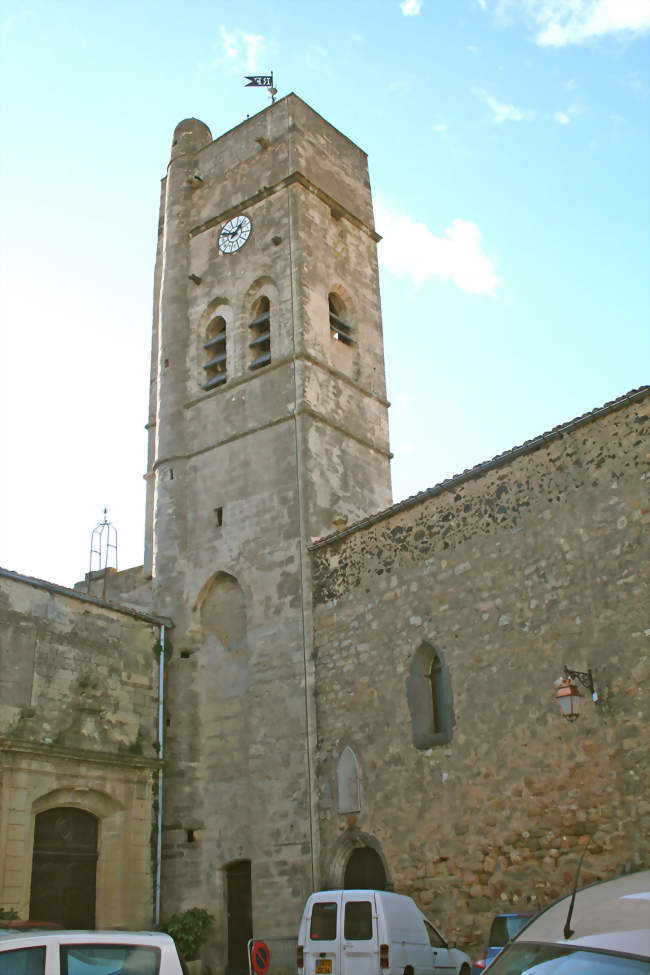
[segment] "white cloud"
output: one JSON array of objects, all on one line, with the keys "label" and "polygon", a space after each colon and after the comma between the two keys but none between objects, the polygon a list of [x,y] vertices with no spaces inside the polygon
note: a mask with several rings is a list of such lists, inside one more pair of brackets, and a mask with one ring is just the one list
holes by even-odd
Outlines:
[{"label": "white cloud", "polygon": [[478,0],[478,3],[480,7],[484,10],[486,9],[486,0]]},{"label": "white cloud", "polygon": [[380,265],[398,276],[407,275],[418,285],[431,278],[450,279],[462,290],[475,294],[494,295],[498,282],[492,262],[483,251],[480,231],[473,222],[455,219],[440,238],[434,235],[425,224],[417,222],[392,210],[380,200],[375,200],[375,212],[378,231],[383,237],[378,249]]},{"label": "white cloud", "polygon": [[650,0],[501,0],[500,9],[521,8],[537,30],[536,41],[540,46],[559,47],[583,43],[595,38],[613,34],[623,34],[640,35],[650,30]]},{"label": "white cloud", "polygon": [[557,124],[565,125],[570,123],[577,117],[583,114],[586,110],[583,104],[576,100],[574,100],[570,105],[563,109],[555,112],[552,117]]},{"label": "white cloud", "polygon": [[506,121],[523,121],[528,115],[514,106],[500,102],[493,96],[487,92],[480,89],[476,89],[476,93],[486,102],[493,112],[495,123],[500,124]]},{"label": "white cloud", "polygon": [[404,16],[416,16],[421,12],[422,6],[421,0],[402,0],[400,7]]},{"label": "white cloud", "polygon": [[253,34],[240,30],[230,31],[222,26],[220,31],[221,37],[222,56],[215,62],[220,65],[226,65],[235,73],[253,73],[258,70],[260,54],[267,48],[264,39],[261,35]]},{"label": "white cloud", "polygon": [[448,130],[448,125],[445,123],[438,123],[433,126],[434,130],[435,131],[442,135],[446,135]]}]

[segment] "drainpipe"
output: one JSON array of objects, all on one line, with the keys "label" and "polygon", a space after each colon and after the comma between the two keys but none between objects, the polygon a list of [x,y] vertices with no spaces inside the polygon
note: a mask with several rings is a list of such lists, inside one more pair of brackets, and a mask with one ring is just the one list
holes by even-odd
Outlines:
[{"label": "drainpipe", "polygon": [[[156,929],[160,922],[161,863],[162,859],[162,824],[163,802],[163,769],[161,764],[158,773],[158,802],[157,825],[156,862],[155,893],[155,905],[154,920]],[[158,710],[158,732],[159,758],[162,764],[163,756],[164,698],[165,648],[165,625],[161,624],[160,637],[161,650],[159,660],[159,687]]]}]

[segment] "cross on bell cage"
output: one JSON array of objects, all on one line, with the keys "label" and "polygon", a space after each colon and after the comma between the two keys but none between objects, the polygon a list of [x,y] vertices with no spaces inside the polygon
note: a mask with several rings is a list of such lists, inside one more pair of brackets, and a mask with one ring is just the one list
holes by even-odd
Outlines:
[{"label": "cross on bell cage", "polygon": [[563,676],[555,682],[557,689],[555,697],[563,716],[570,721],[575,721],[579,717],[580,709],[580,701],[583,696],[578,687],[578,683],[590,692],[592,699],[595,704],[600,700],[591,669],[585,672],[569,669],[565,665],[563,669]]}]

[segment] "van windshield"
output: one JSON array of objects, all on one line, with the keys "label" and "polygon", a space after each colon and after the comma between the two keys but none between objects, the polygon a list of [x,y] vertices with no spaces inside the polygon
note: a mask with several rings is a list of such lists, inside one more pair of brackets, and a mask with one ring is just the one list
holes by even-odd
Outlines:
[{"label": "van windshield", "polygon": [[359,902],[351,901],[346,903],[345,907],[344,926],[344,938],[351,940],[372,940],[372,920],[371,903],[368,901]]},{"label": "van windshield", "polygon": [[310,930],[310,940],[327,941],[335,940],[337,931],[337,906],[336,902],[315,902],[312,907],[312,912]]}]

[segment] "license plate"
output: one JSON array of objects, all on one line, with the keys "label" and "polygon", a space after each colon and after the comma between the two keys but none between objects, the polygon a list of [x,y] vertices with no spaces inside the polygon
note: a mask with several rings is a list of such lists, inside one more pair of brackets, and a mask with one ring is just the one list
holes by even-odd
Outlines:
[{"label": "license plate", "polygon": [[332,975],[332,959],[317,959],[315,966],[315,975]]}]

